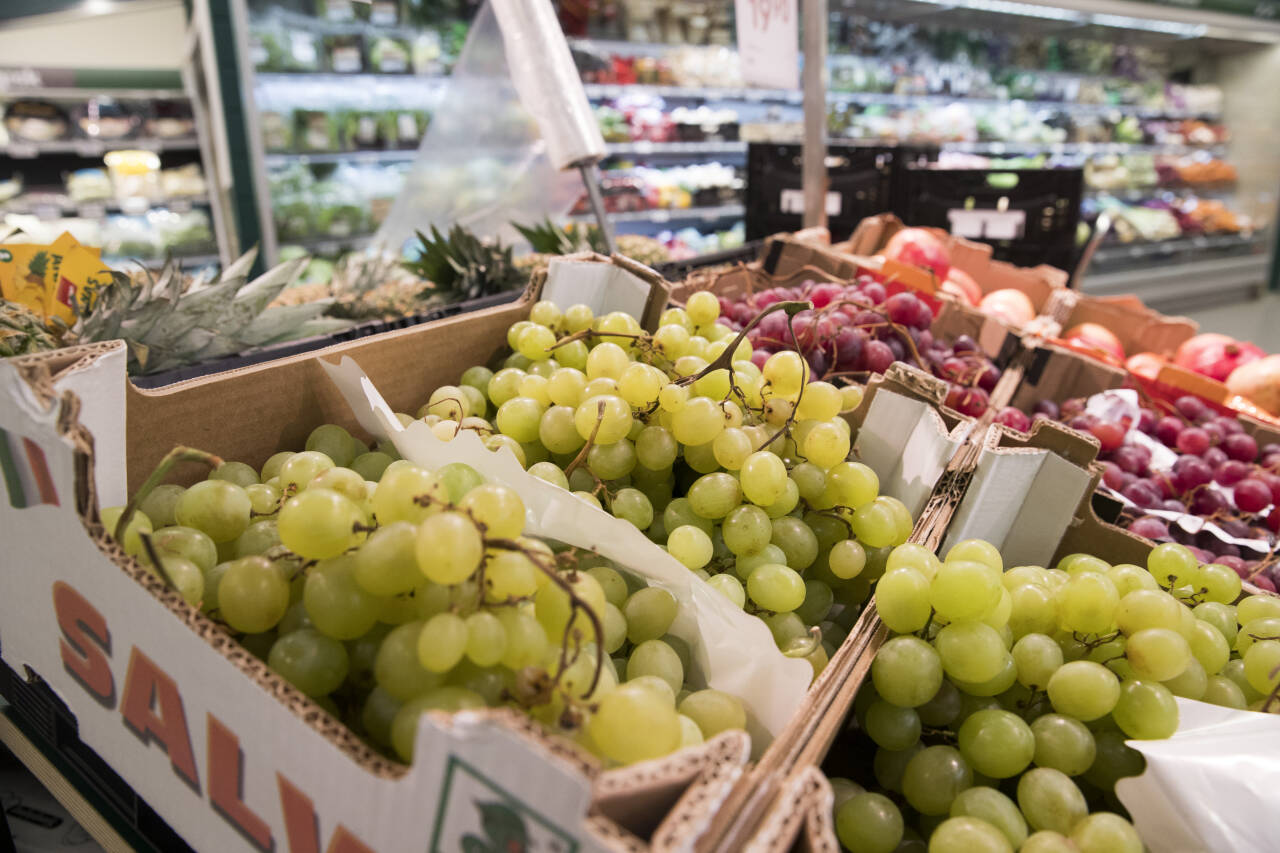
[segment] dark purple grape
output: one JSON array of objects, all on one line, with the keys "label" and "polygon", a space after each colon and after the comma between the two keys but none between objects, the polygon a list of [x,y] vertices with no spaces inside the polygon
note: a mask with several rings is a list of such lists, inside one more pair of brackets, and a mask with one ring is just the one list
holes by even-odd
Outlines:
[{"label": "dark purple grape", "polygon": [[863,295],[874,305],[878,305],[884,302],[887,297],[887,292],[884,286],[877,282],[872,281],[861,288]]},{"label": "dark purple grape", "polygon": [[1244,432],[1243,426],[1238,419],[1225,415],[1221,415],[1214,418],[1213,423],[1217,424],[1226,436],[1240,434]]},{"label": "dark purple grape", "polygon": [[1171,416],[1165,416],[1158,420],[1154,429],[1154,434],[1158,440],[1170,447],[1175,446],[1178,436],[1184,428],[1183,422],[1178,418]]},{"label": "dark purple grape", "polygon": [[1214,481],[1225,486],[1232,486],[1244,479],[1251,473],[1252,468],[1246,463],[1234,460],[1228,460],[1223,462],[1215,468],[1213,476]]},{"label": "dark purple grape", "polygon": [[1198,456],[1204,453],[1210,446],[1210,436],[1203,428],[1191,427],[1184,430],[1178,435],[1175,446],[1180,452]]},{"label": "dark purple grape", "polygon": [[976,417],[980,416],[986,409],[988,402],[988,397],[985,391],[979,388],[967,388],[953,385],[946,399],[946,404],[961,414]]},{"label": "dark purple grape", "polygon": [[1209,489],[1201,489],[1195,493],[1191,505],[1191,511],[1197,515],[1208,516],[1221,511],[1226,511],[1229,506],[1227,498],[1219,492]]},{"label": "dark purple grape", "polygon": [[894,335],[890,337],[884,342],[892,352],[894,361],[905,361],[906,357],[906,348],[899,336]]},{"label": "dark purple grape", "polygon": [[1059,408],[1055,402],[1048,400],[1042,400],[1035,405],[1033,412],[1037,414],[1042,414],[1052,419],[1058,419],[1059,415]]},{"label": "dark purple grape", "polygon": [[1122,493],[1126,498],[1144,509],[1154,506],[1160,499],[1158,493],[1148,484],[1144,481],[1135,481],[1127,486]]},{"label": "dark purple grape", "polygon": [[994,365],[987,364],[978,375],[977,385],[989,393],[994,389],[1000,377],[1000,371],[995,368]]},{"label": "dark purple grape", "polygon": [[1157,420],[1156,414],[1151,409],[1143,408],[1140,413],[1136,428],[1140,431],[1147,434],[1153,434]]},{"label": "dark purple grape", "polygon": [[1228,434],[1222,443],[1222,448],[1231,459],[1246,462],[1252,462],[1258,457],[1258,448],[1256,440],[1252,436],[1242,433]]},{"label": "dark purple grape", "polygon": [[1006,406],[995,416],[995,421],[1013,429],[1024,432],[1029,431],[1031,424],[1031,419],[1023,412],[1015,408]]},{"label": "dark purple grape", "polygon": [[913,293],[901,292],[887,298],[884,303],[884,308],[892,322],[909,326],[914,325],[918,316],[917,307],[919,301]]},{"label": "dark purple grape", "polygon": [[1159,507],[1160,509],[1173,512],[1185,512],[1186,509],[1182,503],[1175,499],[1169,498],[1161,501]]},{"label": "dark purple grape", "polygon": [[956,338],[952,345],[953,351],[957,353],[972,352],[976,352],[978,349],[976,342],[970,336],[962,334]]},{"label": "dark purple grape", "polygon": [[1149,457],[1144,457],[1141,447],[1134,445],[1124,445],[1115,450],[1111,458],[1114,463],[1122,470],[1131,474],[1139,474],[1145,472]]},{"label": "dark purple grape", "polygon": [[1189,420],[1196,421],[1205,416],[1211,413],[1207,406],[1200,399],[1190,395],[1185,395],[1176,399],[1174,404],[1181,415]]},{"label": "dark purple grape", "polygon": [[893,352],[889,345],[877,340],[871,340],[864,345],[863,356],[864,369],[876,373],[883,373],[895,360]]},{"label": "dark purple grape", "polygon": [[1109,461],[1102,462],[1103,470],[1102,482],[1108,487],[1117,490],[1125,489],[1124,472],[1116,463]]},{"label": "dark purple grape", "polygon": [[1216,469],[1220,465],[1228,459],[1228,455],[1221,447],[1211,446],[1202,454],[1202,458],[1212,467]]},{"label": "dark purple grape", "polygon": [[1212,480],[1212,469],[1200,457],[1189,455],[1183,455],[1175,462],[1172,471],[1174,487],[1184,493],[1199,486],[1205,485]]},{"label": "dark purple grape", "polygon": [[863,354],[864,336],[854,329],[847,326],[840,329],[833,342],[835,357],[835,365],[838,370],[853,370]]},{"label": "dark purple grape", "polygon": [[1233,492],[1233,499],[1237,508],[1246,513],[1257,513],[1272,503],[1271,491],[1267,484],[1257,479],[1249,478],[1240,481],[1235,486]]},{"label": "dark purple grape", "polygon": [[1169,538],[1169,529],[1165,522],[1158,518],[1150,516],[1144,516],[1133,521],[1128,528],[1134,534],[1153,540],[1162,540]]}]

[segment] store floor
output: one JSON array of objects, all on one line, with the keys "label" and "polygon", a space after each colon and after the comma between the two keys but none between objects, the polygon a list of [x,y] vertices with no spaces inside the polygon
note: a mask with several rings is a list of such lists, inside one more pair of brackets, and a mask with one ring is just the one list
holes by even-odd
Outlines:
[{"label": "store floor", "polygon": [[1201,332],[1216,332],[1229,335],[1238,339],[1251,341],[1268,353],[1280,353],[1280,293],[1270,293],[1257,300],[1192,312],[1190,316],[1199,323]]}]

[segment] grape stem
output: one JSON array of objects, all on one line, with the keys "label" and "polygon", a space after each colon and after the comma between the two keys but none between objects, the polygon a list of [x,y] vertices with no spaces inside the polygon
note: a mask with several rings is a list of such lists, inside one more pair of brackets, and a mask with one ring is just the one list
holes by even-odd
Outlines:
[{"label": "grape stem", "polygon": [[[566,625],[564,639],[561,646],[557,672],[553,680],[558,683],[570,662],[567,658],[569,642],[573,642],[576,650],[580,650],[580,631],[574,629],[574,611],[582,611],[590,622],[596,638],[596,660],[592,678],[589,685],[582,695],[591,696],[600,680],[603,668],[604,630],[599,617],[575,592],[571,584],[563,578],[553,565],[549,566],[545,561],[546,555],[529,548],[512,539],[494,538],[484,540],[487,547],[519,552],[527,558],[568,596],[570,604],[570,617]],[[578,656],[575,650],[574,659]]]},{"label": "grape stem", "polygon": [[152,564],[156,569],[159,576],[169,589],[176,591],[177,587],[160,558],[158,553],[155,547],[150,534],[144,531],[140,531],[139,536],[145,550]]},{"label": "grape stem", "polygon": [[[590,436],[579,452],[564,470],[566,480],[580,464],[584,462],[592,447],[602,424],[606,406],[605,400],[598,401],[598,414]],[[597,483],[601,482],[596,477]]]},{"label": "grape stem", "polygon": [[[779,310],[785,311],[788,316],[788,326],[790,330],[790,319],[801,311],[814,309],[811,301],[781,301],[767,307],[743,327],[731,343],[712,361],[697,373],[675,380],[676,385],[690,385],[718,369],[728,369],[732,380],[734,355],[738,347],[747,336],[766,316]],[[795,341],[794,330],[791,338]]]},{"label": "grape stem", "polygon": [[126,504],[113,532],[113,537],[118,541],[122,541],[126,529],[139,504],[165,479],[174,466],[181,462],[198,462],[208,465],[215,470],[223,465],[224,461],[218,456],[196,449],[183,446],[176,446],[163,458],[139,489],[134,493]]}]

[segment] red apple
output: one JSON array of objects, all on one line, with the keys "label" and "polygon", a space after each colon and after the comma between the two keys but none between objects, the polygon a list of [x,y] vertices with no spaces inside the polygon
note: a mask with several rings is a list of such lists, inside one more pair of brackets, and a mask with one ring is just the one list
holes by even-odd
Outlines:
[{"label": "red apple", "polygon": [[1034,305],[1026,294],[1016,289],[1008,288],[994,291],[982,299],[980,306],[982,311],[1009,324],[1017,326],[1025,325],[1033,320],[1035,316]]},{"label": "red apple", "polygon": [[982,299],[982,290],[972,277],[961,269],[951,267],[946,278],[939,287],[941,291],[952,295],[968,306],[977,307]]}]

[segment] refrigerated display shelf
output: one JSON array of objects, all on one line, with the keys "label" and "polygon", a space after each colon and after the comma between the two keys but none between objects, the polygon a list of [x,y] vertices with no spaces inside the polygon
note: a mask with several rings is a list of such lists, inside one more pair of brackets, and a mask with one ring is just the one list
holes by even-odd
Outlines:
[{"label": "refrigerated display shelf", "polygon": [[328,87],[361,87],[386,84],[415,88],[427,84],[433,89],[439,89],[449,77],[445,74],[416,75],[411,73],[373,72],[367,71],[346,73],[327,71],[309,72],[305,71],[293,72],[262,71],[256,73],[257,83],[264,85],[318,84]]},{"label": "refrigerated display shelf", "polygon": [[984,141],[980,142],[958,141],[944,141],[939,144],[945,150],[982,154],[1026,153],[1075,154],[1082,155],[1144,153],[1182,155],[1203,152],[1219,155],[1224,154],[1228,146],[1224,143],[1205,145],[1128,143],[1124,142],[1106,142],[1052,143]]},{"label": "refrigerated display shelf", "polygon": [[40,216],[47,213],[58,214],[70,214],[89,219],[100,218],[108,213],[126,213],[135,215],[156,209],[165,209],[177,212],[184,212],[198,206],[207,206],[211,203],[207,196],[176,197],[162,200],[121,201],[116,199],[89,200],[77,201],[61,196],[43,197],[36,200],[21,196],[0,206],[0,212],[6,213],[29,214]]},{"label": "refrigerated display shelf", "polygon": [[114,140],[110,141],[83,139],[36,142],[12,140],[0,147],[0,154],[16,159],[33,159],[46,154],[70,154],[86,157],[100,157],[108,151],[118,150],[181,151],[199,150],[199,142],[196,137],[170,139],[148,138]]},{"label": "refrigerated display shelf", "polygon": [[317,255],[335,255],[343,252],[363,249],[371,243],[374,235],[370,233],[344,237],[324,236],[316,236],[293,240],[281,240],[281,246],[299,246]]},{"label": "refrigerated display shelf", "polygon": [[652,142],[643,141],[606,143],[606,150],[608,155],[680,155],[710,153],[725,153],[744,154],[747,149],[747,141],[701,141],[679,142]]},{"label": "refrigerated display shelf", "polygon": [[[717,206],[684,208],[680,209],[666,208],[618,212],[609,214],[610,221],[617,223],[646,222],[660,223],[670,221],[713,221],[734,218],[742,218],[745,214],[745,206],[739,202]],[[569,217],[575,221],[594,221],[594,214],[578,214]]]},{"label": "refrigerated display shelf", "polygon": [[1084,279],[1080,289],[1085,293],[1103,296],[1133,295],[1148,307],[1166,314],[1180,314],[1214,306],[1244,302],[1257,297],[1265,290],[1270,256],[1263,250],[1258,253],[1187,261],[1180,263],[1148,263],[1131,269],[1112,272],[1089,273]]},{"label": "refrigerated display shelf", "polygon": [[1268,238],[1266,234],[1256,232],[1248,234],[1237,234],[1187,237],[1155,242],[1103,246],[1099,248],[1093,259],[1093,265],[1100,267],[1122,264],[1129,261],[1142,262],[1145,267],[1149,261],[1180,253],[1225,250],[1249,251],[1265,247]]},{"label": "refrigerated display shelf", "polygon": [[264,155],[267,166],[283,166],[297,162],[305,164],[324,164],[354,162],[382,163],[410,162],[417,158],[418,149],[390,149],[386,150],[365,150],[330,152],[283,152]]}]

